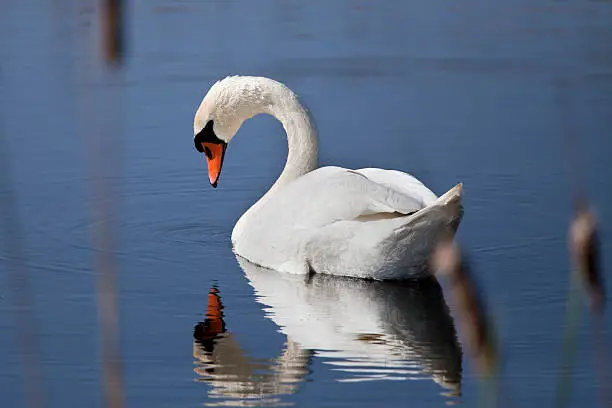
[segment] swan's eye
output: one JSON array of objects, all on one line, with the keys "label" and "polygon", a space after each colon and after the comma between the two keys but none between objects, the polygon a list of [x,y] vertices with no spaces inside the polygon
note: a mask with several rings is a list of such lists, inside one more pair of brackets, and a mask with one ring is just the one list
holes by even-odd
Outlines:
[{"label": "swan's eye", "polygon": [[211,159],[213,158],[212,153],[208,146],[204,146],[204,153],[209,160],[213,160]]}]

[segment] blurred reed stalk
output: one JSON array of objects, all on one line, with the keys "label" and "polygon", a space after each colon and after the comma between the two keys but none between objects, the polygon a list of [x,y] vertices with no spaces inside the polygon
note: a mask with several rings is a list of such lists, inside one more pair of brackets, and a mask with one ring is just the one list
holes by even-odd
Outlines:
[{"label": "blurred reed stalk", "polygon": [[608,353],[605,345],[606,341],[603,332],[603,316],[605,301],[605,294],[599,259],[599,243],[594,214],[585,207],[579,207],[570,225],[568,237],[568,248],[570,253],[572,269],[570,276],[570,285],[566,309],[561,361],[557,383],[557,390],[555,400],[555,407],[569,406],[571,397],[571,377],[577,351],[580,322],[580,316],[582,312],[582,298],[586,297],[588,301],[593,323],[592,331],[595,350],[595,363],[597,367],[602,406],[609,406],[611,402],[609,392]]},{"label": "blurred reed stalk", "polygon": [[492,323],[488,318],[486,308],[477,284],[470,270],[468,261],[463,257],[457,244],[450,239],[441,241],[432,258],[433,271],[447,280],[450,298],[455,307],[459,329],[462,336],[462,341],[476,368],[477,372],[483,381],[484,389],[482,395],[481,405],[487,407],[498,406],[500,402],[500,392],[499,375],[500,361],[495,334]]},{"label": "blurred reed stalk", "polygon": [[570,232],[568,238],[568,247],[573,262],[574,273],[582,282],[583,288],[589,303],[589,309],[591,313],[592,333],[599,379],[599,386],[601,390],[602,406],[609,406],[612,402],[610,395],[610,377],[607,363],[609,359],[603,329],[604,323],[603,318],[605,303],[605,292],[599,253],[599,236],[596,226],[596,219],[592,212],[585,208],[579,208],[577,214],[570,227]]},{"label": "blurred reed stalk", "polygon": [[[43,407],[42,384],[38,336],[36,332],[37,324],[33,309],[33,298],[30,281],[30,274],[26,260],[22,231],[13,184],[10,160],[2,116],[4,112],[0,112],[0,224],[3,234],[3,243],[4,253],[1,259],[7,262],[9,297],[13,306],[18,345],[21,349],[24,371],[24,390],[28,407],[33,408]],[[0,89],[3,88],[3,76],[0,70]]]},{"label": "blurred reed stalk", "polygon": [[[581,161],[570,111],[567,106],[569,85],[566,81],[557,81],[555,85],[564,138],[568,154],[569,173],[574,209],[574,216],[570,224],[567,243],[571,262],[570,285],[566,308],[561,363],[557,380],[557,387],[554,407],[569,406],[571,395],[571,377],[577,351],[580,320],[582,308],[581,303],[582,292],[586,295],[593,323],[592,330],[595,351],[595,355],[602,406],[607,406],[611,404],[609,384],[610,380],[607,364],[609,360],[603,329],[603,317],[605,302],[605,292],[599,256],[599,238],[594,214],[588,207],[583,181]],[[583,291],[579,290],[582,283]]]},{"label": "blurred reed stalk", "polygon": [[125,5],[123,0],[103,0],[102,20],[101,23],[102,33],[101,38],[103,42],[102,47],[106,63],[120,65],[123,61],[125,48],[124,27],[124,21]]},{"label": "blurred reed stalk", "polygon": [[570,226],[570,230],[568,236],[568,248],[571,256],[574,272],[581,281],[589,302],[590,310],[594,316],[599,317],[603,315],[605,303],[605,292],[601,270],[599,255],[599,239],[596,227],[596,220],[594,214],[584,207],[578,209],[575,217]]},{"label": "blurred reed stalk", "polygon": [[[95,265],[97,276],[97,297],[103,373],[104,392],[107,408],[124,408],[125,398],[121,358],[116,277],[117,273],[116,248],[117,228],[117,207],[118,195],[116,190],[119,179],[119,136],[120,132],[119,119],[120,113],[118,109],[119,101],[106,100],[100,104],[105,117],[105,125],[111,125],[103,133],[100,126],[96,126],[89,144],[89,152],[93,168],[93,196],[92,204],[93,220],[92,227],[95,251]],[[103,56],[105,67],[103,84],[113,86],[111,96],[118,92],[119,73],[123,60],[123,24],[124,2],[120,0],[103,0],[101,14],[101,33]],[[96,116],[88,113],[91,117]]]},{"label": "blurred reed stalk", "polygon": [[558,380],[555,406],[569,406],[571,394],[571,375],[576,355],[583,296],[588,301],[592,324],[592,332],[599,387],[602,406],[609,406],[611,402],[609,369],[607,365],[609,357],[603,330],[603,317],[605,302],[605,293],[599,257],[599,242],[595,217],[582,203],[576,210],[576,214],[570,225],[568,236],[568,248],[571,260],[572,272],[570,278],[570,290],[566,310],[561,366]]}]

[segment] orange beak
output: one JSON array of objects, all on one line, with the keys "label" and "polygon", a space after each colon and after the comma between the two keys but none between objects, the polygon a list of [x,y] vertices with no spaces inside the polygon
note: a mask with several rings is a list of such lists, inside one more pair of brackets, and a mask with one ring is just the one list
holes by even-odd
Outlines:
[{"label": "orange beak", "polygon": [[222,143],[218,143],[202,142],[202,147],[207,159],[208,164],[208,168],[209,178],[211,185],[216,188],[221,171],[222,166],[225,152],[226,148],[226,144]]}]

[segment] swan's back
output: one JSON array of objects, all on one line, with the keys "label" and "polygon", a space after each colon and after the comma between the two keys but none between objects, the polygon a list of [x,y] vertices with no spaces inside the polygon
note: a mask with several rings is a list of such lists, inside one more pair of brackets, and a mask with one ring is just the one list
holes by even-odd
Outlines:
[{"label": "swan's back", "polygon": [[398,276],[398,270],[402,269],[401,275],[405,275],[408,269],[414,271],[409,275],[417,275],[422,267],[432,244],[441,233],[460,219],[460,188],[455,191],[457,198],[451,206],[438,200],[434,194],[415,178],[405,173],[375,169],[349,170],[337,167],[323,167],[306,174],[280,189],[261,207],[237,224],[245,223],[248,228],[233,236],[235,251],[252,262],[273,269],[294,273],[308,273],[312,271],[331,274],[380,279],[394,279],[415,276]]}]

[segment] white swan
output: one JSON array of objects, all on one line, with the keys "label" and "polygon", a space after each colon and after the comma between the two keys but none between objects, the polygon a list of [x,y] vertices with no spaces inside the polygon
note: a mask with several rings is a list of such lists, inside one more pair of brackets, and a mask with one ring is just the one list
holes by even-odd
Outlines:
[{"label": "white swan", "polygon": [[314,272],[374,279],[403,279],[417,277],[422,274],[433,247],[443,234],[454,234],[462,216],[461,196],[462,184],[457,185],[439,198],[413,176],[397,171],[372,168],[353,170],[336,167],[318,167],[318,139],[313,120],[292,91],[281,83],[264,77],[232,76],[217,82],[208,91],[196,113],[194,121],[194,140],[196,149],[205,154],[208,162],[209,179],[213,187],[217,186],[226,148],[244,121],[260,113],[271,114],[282,123],[288,138],[288,156],[282,174],[266,194],[241,216],[233,230],[231,239],[236,253],[256,264],[283,272],[302,274]]}]

